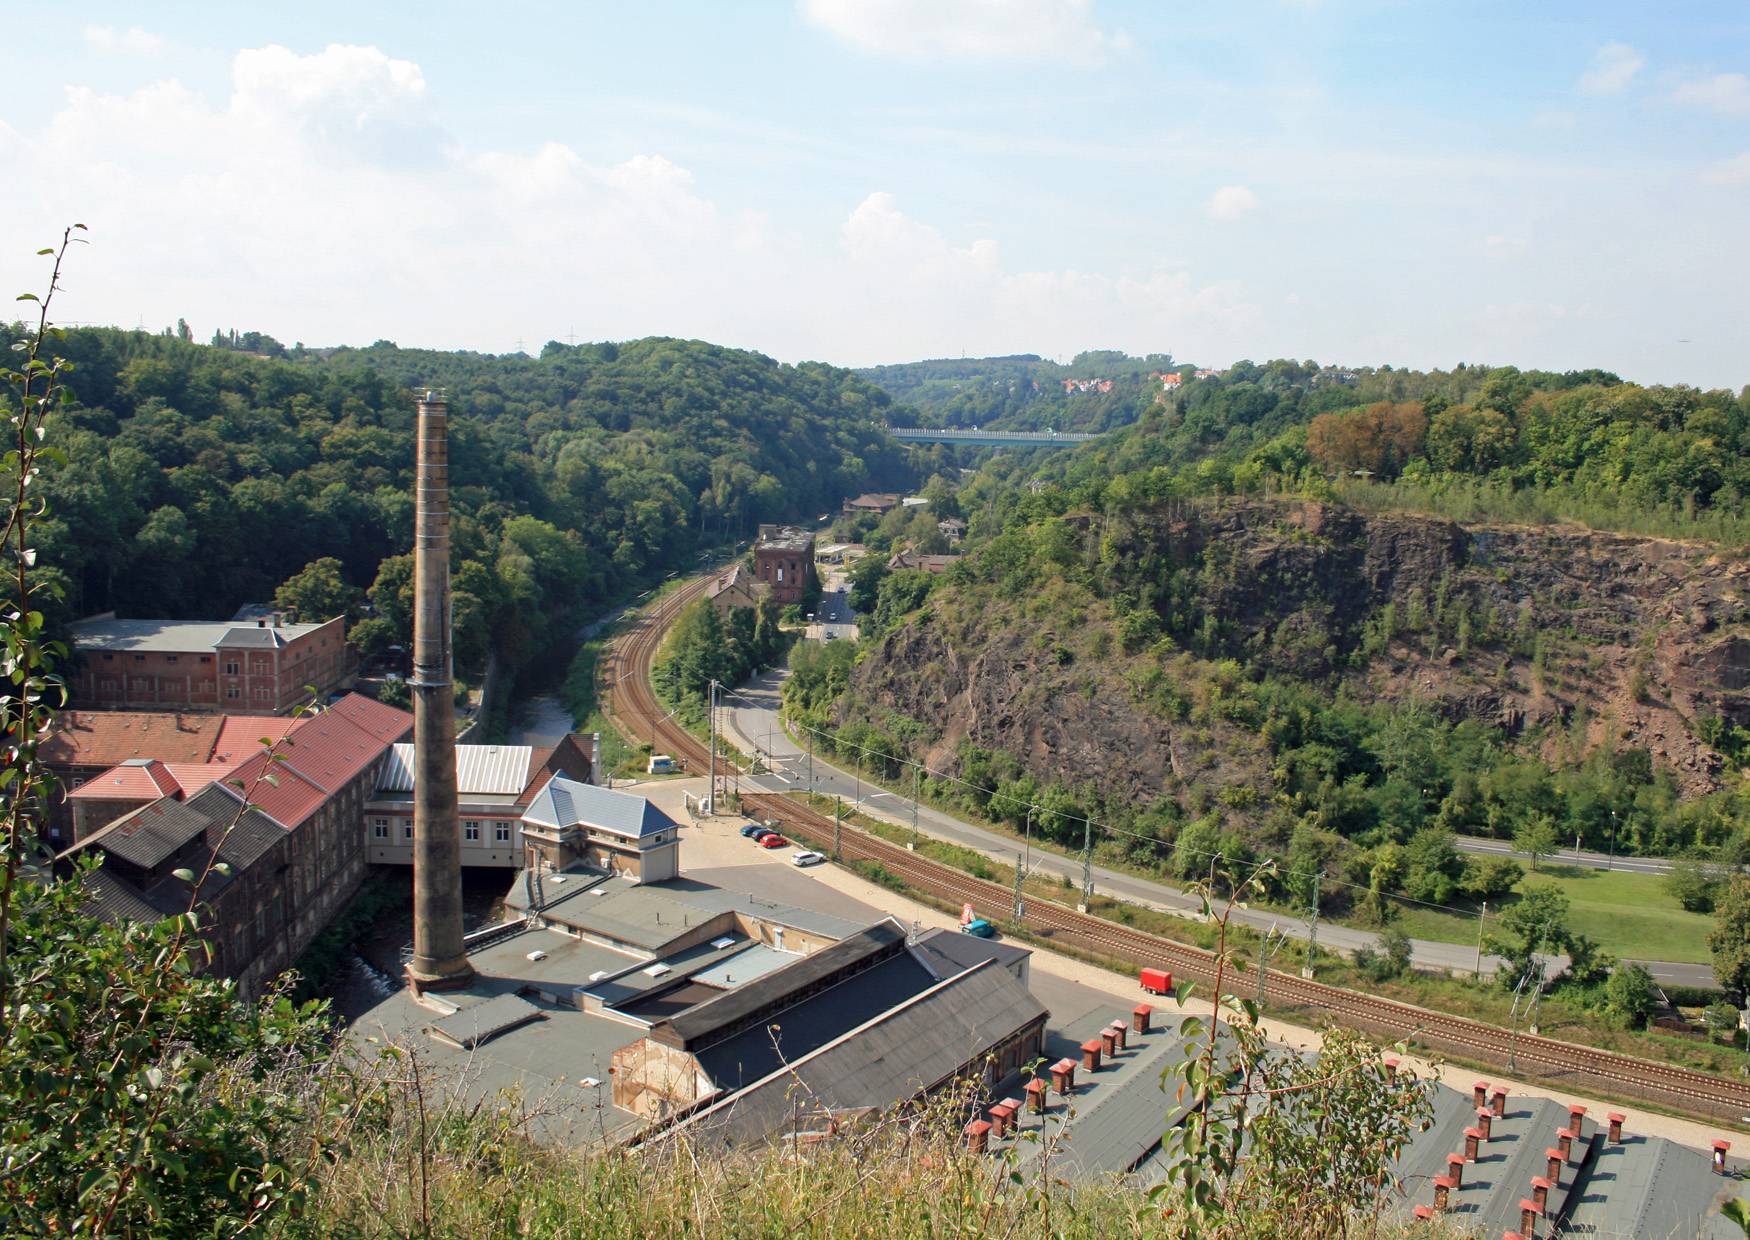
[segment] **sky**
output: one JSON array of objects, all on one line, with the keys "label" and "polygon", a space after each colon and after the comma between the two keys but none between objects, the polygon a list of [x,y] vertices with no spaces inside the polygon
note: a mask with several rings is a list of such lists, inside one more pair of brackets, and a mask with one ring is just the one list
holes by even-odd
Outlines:
[{"label": "sky", "polygon": [[647,3],[127,4],[37,7],[0,83],[0,288],[38,291],[47,273],[35,252],[74,220],[89,226],[56,308],[62,321],[264,331],[290,342],[537,351],[545,342],[675,335],[851,366],[935,357],[1116,348],[1209,365],[1286,356],[1344,365],[1602,367],[1639,381],[1737,388],[1750,382],[1750,5],[1721,2],[1314,0],[651,0]]}]

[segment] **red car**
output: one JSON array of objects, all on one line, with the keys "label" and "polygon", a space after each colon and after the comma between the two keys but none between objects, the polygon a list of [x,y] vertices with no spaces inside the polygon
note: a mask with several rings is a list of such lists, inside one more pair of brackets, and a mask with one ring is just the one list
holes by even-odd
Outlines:
[{"label": "red car", "polygon": [[787,846],[790,842],[784,837],[776,833],[771,833],[762,837],[757,841],[760,847],[769,849]]}]

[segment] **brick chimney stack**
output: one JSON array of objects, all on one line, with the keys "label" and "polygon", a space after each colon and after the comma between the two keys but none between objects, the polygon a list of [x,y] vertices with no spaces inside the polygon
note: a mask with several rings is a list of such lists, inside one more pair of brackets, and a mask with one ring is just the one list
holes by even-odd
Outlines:
[{"label": "brick chimney stack", "polygon": [[407,972],[414,989],[447,989],[466,985],[474,975],[463,946],[460,837],[457,793],[451,639],[450,554],[447,400],[442,393],[428,391],[417,405],[414,656],[411,689],[414,711],[415,785],[414,824],[414,945]]}]

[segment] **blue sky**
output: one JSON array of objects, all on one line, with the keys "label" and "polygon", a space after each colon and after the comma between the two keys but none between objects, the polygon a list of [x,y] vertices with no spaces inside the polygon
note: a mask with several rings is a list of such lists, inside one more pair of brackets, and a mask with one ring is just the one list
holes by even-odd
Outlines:
[{"label": "blue sky", "polygon": [[1741,4],[1422,4],[1308,0],[1226,5],[1060,0],[717,0],[695,3],[482,6],[94,4],[33,19],[33,46],[0,84],[0,155],[16,173],[0,212],[0,277],[33,287],[32,251],[69,218],[92,226],[61,309],[71,320],[251,328],[314,344],[371,340],[500,351],[556,339],[672,334],[853,365],[926,356],[1117,347],[1208,364],[1285,355],[1353,364],[1603,366],[1640,380],[1737,387],[1750,381],[1750,10]]}]

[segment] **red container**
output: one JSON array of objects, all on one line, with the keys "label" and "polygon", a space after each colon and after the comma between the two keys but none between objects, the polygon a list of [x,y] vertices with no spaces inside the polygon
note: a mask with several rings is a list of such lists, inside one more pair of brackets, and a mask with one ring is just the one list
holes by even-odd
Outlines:
[{"label": "red container", "polygon": [[1173,981],[1171,972],[1163,969],[1143,968],[1140,972],[1140,982],[1143,990],[1154,995],[1164,995],[1171,991]]}]

